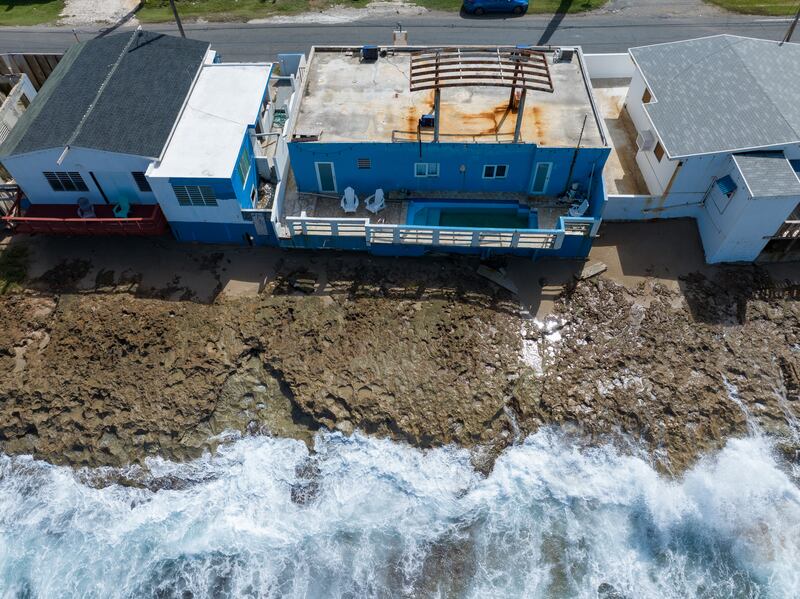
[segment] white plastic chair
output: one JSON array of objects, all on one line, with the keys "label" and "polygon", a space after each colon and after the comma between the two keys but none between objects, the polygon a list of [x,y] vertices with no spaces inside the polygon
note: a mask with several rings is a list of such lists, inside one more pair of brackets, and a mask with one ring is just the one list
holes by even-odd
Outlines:
[{"label": "white plastic chair", "polygon": [[77,210],[79,218],[85,219],[88,218],[96,218],[96,214],[93,206],[88,198],[82,197],[78,199],[78,210]]},{"label": "white plastic chair", "polygon": [[351,187],[347,187],[344,191],[344,195],[341,201],[341,207],[345,213],[354,213],[358,210],[359,203],[357,195],[355,194],[355,190]]},{"label": "white plastic chair", "polygon": [[581,217],[585,215],[589,208],[589,203],[588,199],[584,199],[580,204],[574,204],[570,207],[568,212],[570,217]]},{"label": "white plastic chair", "polygon": [[380,188],[376,190],[375,194],[368,197],[365,201],[365,207],[370,213],[376,214],[382,210],[386,207],[384,191]]}]

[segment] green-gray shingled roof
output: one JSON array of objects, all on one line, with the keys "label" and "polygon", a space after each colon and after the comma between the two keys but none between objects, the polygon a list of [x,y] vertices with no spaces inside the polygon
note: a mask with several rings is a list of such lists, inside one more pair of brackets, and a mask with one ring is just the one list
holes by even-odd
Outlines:
[{"label": "green-gray shingled roof", "polygon": [[754,197],[778,198],[783,197],[800,197],[800,179],[783,152],[756,152],[734,155],[733,158]]},{"label": "green-gray shingled roof", "polygon": [[759,149],[800,142],[800,45],[727,35],[633,48],[630,52],[643,74],[654,99],[645,108],[670,158],[681,158],[695,155]]},{"label": "green-gray shingled roof", "polygon": [[0,148],[0,158],[67,146],[93,149],[156,158],[160,155],[209,48],[209,43],[142,31],[117,34],[76,44],[68,50]]}]

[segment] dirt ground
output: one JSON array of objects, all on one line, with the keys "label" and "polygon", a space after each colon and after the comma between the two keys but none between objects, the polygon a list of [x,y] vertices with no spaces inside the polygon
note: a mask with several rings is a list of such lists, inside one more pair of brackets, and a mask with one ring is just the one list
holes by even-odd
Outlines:
[{"label": "dirt ground", "polygon": [[59,22],[63,25],[83,25],[99,23],[117,23],[136,9],[139,4],[138,0],[66,0]]},{"label": "dirt ground", "polygon": [[572,276],[584,265],[572,262],[507,261],[508,276],[520,289],[519,298],[476,275],[477,260],[458,258],[392,259],[340,253],[292,253],[269,249],[201,247],[149,240],[14,239],[30,249],[29,279],[21,290],[0,297],[0,445],[6,453],[30,453],[53,462],[80,465],[122,465],[156,454],[184,460],[211,448],[231,434],[272,434],[309,440],[319,427],[389,436],[426,448],[450,442],[474,448],[476,465],[487,468],[498,451],[547,423],[572,428],[588,440],[641,441],[662,469],[679,473],[701,453],[722,445],[729,436],[745,434],[753,423],[783,439],[788,455],[800,448],[789,427],[800,410],[800,305],[780,282],[800,278],[799,265],[715,268],[704,266],[694,225],[689,220],[668,223],[605,226],[588,262],[602,260],[610,267],[602,276],[576,283]]}]

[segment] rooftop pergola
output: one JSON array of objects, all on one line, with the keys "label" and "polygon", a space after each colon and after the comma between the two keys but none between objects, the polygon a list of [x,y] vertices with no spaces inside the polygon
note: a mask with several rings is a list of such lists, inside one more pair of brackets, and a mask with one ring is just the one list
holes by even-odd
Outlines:
[{"label": "rooftop pergola", "polygon": [[515,143],[519,141],[527,90],[552,93],[554,89],[546,56],[543,52],[525,48],[479,47],[422,49],[411,54],[410,81],[410,92],[435,90],[434,142],[439,140],[440,102],[441,88],[480,86],[485,87],[501,87],[510,89],[509,110],[513,109],[516,92],[520,89],[520,95],[514,139]]}]

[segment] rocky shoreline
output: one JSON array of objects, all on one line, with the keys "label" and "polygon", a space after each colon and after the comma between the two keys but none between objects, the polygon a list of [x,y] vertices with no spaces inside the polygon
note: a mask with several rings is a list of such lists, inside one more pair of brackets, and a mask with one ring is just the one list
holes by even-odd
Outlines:
[{"label": "rocky shoreline", "polygon": [[720,269],[710,278],[699,274],[681,278],[679,291],[648,279],[633,290],[603,276],[569,286],[556,302],[554,313],[544,322],[532,321],[512,295],[475,274],[475,261],[458,259],[415,261],[329,258],[323,279],[301,267],[302,260],[286,261],[256,297],[219,298],[211,304],[194,300],[187,289],[143,289],[133,276],[104,272],[91,291],[76,288],[76,281],[87,273],[84,265],[65,261],[20,291],[0,296],[5,331],[0,340],[0,448],[7,453],[28,453],[51,462],[79,466],[122,466],[155,455],[188,460],[224,441],[226,431],[296,437],[309,442],[319,427],[387,436],[426,448],[451,443],[474,448],[476,466],[486,470],[499,451],[544,425],[556,424],[584,435],[588,442],[633,440],[646,446],[661,470],[680,473],[706,451],[721,447],[729,437],[748,433],[748,416],[764,430],[780,437],[789,457],[800,449],[788,426],[800,409],[800,303],[778,291],[765,273],[755,267]]}]

